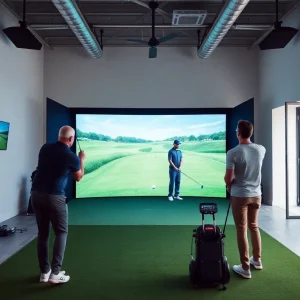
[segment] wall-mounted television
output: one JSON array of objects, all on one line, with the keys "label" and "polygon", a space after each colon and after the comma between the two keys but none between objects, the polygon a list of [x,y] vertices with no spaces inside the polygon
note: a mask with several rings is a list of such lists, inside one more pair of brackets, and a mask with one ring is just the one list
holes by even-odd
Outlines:
[{"label": "wall-mounted television", "polygon": [[[185,176],[181,177],[181,196],[226,197],[226,190],[224,182],[224,176],[226,168],[226,113],[217,113],[175,114],[171,115],[159,114],[115,114],[75,112],[77,135],[80,147],[86,153],[85,174],[83,180],[76,184],[76,198],[136,196],[168,196],[169,176],[168,152],[173,146],[173,140],[178,139],[181,143],[180,148],[183,154],[183,164],[182,171],[191,178],[204,185],[204,189],[200,189],[199,185]],[[78,154],[79,148],[77,144],[76,150]]]},{"label": "wall-mounted television", "polygon": [[2,121],[0,121],[0,150],[7,150],[8,140],[9,135],[9,131],[10,123]]}]

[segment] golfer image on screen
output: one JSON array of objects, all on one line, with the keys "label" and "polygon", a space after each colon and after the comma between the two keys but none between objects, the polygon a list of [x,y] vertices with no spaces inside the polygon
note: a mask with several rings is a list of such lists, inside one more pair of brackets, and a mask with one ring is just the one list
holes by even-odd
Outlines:
[{"label": "golfer image on screen", "polygon": [[[174,199],[178,200],[182,200],[183,199],[179,196],[180,190],[181,172],[182,158],[183,158],[181,150],[179,150],[180,141],[176,140],[174,140],[173,146],[174,147],[169,150],[168,154],[169,168],[169,175],[170,179],[169,186],[169,192],[168,197],[169,201],[173,201]],[[174,197],[173,199],[174,183],[175,185],[175,190]]]}]

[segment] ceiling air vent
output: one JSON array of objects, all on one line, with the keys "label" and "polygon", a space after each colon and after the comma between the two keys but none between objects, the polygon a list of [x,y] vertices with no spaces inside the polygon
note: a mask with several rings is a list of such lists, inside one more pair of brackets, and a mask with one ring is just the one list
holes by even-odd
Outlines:
[{"label": "ceiling air vent", "polygon": [[175,26],[189,26],[202,25],[207,15],[207,12],[202,10],[175,10],[174,12],[173,10],[172,25]]}]

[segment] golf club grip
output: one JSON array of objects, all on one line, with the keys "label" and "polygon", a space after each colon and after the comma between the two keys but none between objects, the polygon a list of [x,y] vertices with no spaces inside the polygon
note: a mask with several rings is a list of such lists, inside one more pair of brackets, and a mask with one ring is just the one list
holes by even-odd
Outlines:
[{"label": "golf club grip", "polygon": [[78,139],[76,138],[80,151],[81,151],[81,149]]}]

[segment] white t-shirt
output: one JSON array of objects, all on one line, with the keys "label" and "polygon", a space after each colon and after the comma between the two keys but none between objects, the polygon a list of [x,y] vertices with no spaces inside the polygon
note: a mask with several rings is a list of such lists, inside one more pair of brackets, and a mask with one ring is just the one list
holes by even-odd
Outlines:
[{"label": "white t-shirt", "polygon": [[231,190],[230,195],[236,197],[252,197],[261,196],[261,170],[266,151],[266,150],[263,146],[253,143],[248,144],[240,144],[227,152],[226,165],[226,169],[234,169],[234,179],[231,186]]}]

